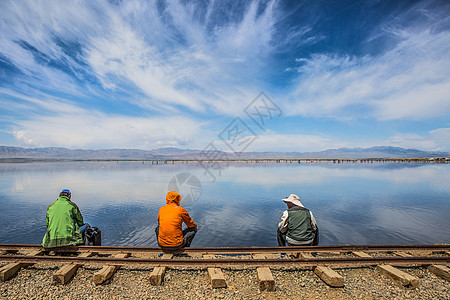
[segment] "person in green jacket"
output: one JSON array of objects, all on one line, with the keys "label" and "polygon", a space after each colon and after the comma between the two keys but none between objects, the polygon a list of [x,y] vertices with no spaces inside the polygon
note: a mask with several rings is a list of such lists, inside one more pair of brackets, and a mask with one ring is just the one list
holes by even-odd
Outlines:
[{"label": "person in green jacket", "polygon": [[50,204],[47,210],[46,221],[47,231],[43,239],[42,246],[45,248],[50,248],[73,245],[76,244],[84,244],[80,227],[84,227],[84,223],[83,218],[77,205],[70,200],[71,196],[71,192],[67,189],[63,189],[56,201]]}]

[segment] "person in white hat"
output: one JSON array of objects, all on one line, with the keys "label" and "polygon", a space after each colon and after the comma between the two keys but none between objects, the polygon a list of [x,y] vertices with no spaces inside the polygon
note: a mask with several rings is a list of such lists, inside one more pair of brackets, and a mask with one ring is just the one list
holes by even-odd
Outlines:
[{"label": "person in white hat", "polygon": [[305,208],[296,194],[291,194],[288,198],[282,199],[287,205],[288,209],[282,213],[281,221],[278,226],[277,235],[278,246],[286,246],[286,242],[290,246],[303,246],[318,245],[318,236],[319,236],[317,223],[311,211]]}]

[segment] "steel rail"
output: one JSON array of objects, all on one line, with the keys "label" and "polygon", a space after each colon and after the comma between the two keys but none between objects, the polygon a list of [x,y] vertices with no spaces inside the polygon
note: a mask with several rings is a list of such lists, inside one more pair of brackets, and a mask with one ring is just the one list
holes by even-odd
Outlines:
[{"label": "steel rail", "polygon": [[[323,246],[303,246],[281,247],[207,247],[201,248],[197,247],[185,248],[173,252],[176,253],[194,253],[217,254],[241,254],[264,253],[288,253],[288,254],[300,252],[347,252],[356,251],[379,252],[409,251],[413,250],[424,251],[450,251],[450,244],[436,244],[432,245],[357,245]],[[66,252],[96,252],[113,253],[117,252],[138,253],[160,253],[163,251],[158,247],[126,247],[104,246],[70,246],[58,248],[44,248],[40,245],[14,244],[0,244],[0,250],[9,251],[21,250],[32,251],[36,250]]]},{"label": "steel rail", "polygon": [[66,263],[112,265],[147,266],[153,267],[157,266],[174,267],[256,267],[260,266],[273,267],[284,267],[325,266],[370,266],[382,264],[407,265],[417,265],[446,264],[450,263],[450,256],[430,256],[422,257],[418,256],[402,257],[325,257],[282,259],[198,259],[180,259],[176,257],[172,259],[129,258],[97,257],[88,257],[48,256],[7,255],[0,255],[0,262],[37,263]]}]

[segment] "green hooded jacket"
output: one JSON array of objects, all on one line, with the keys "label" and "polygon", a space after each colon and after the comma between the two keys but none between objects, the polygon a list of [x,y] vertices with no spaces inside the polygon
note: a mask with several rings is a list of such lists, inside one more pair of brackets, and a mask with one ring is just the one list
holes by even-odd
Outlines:
[{"label": "green hooded jacket", "polygon": [[75,203],[71,202],[69,198],[65,196],[61,196],[57,200],[50,204],[47,210],[46,219],[47,232],[44,236],[42,244],[44,248],[49,248],[65,246],[76,244],[84,244],[79,227],[84,224],[82,216],[79,209]]}]

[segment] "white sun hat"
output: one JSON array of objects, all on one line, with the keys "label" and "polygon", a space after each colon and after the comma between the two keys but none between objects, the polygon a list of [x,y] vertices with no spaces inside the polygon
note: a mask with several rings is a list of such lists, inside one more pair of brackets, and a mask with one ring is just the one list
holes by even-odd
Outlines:
[{"label": "white sun hat", "polygon": [[303,204],[301,202],[299,197],[295,194],[290,194],[290,196],[286,198],[282,199],[280,199],[286,203],[289,202],[297,206],[302,206],[303,208]]}]

